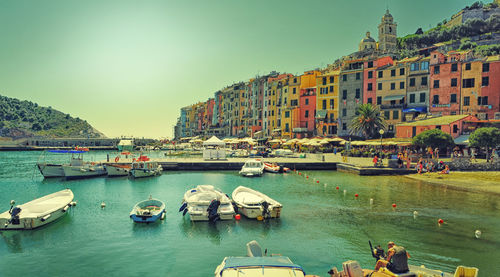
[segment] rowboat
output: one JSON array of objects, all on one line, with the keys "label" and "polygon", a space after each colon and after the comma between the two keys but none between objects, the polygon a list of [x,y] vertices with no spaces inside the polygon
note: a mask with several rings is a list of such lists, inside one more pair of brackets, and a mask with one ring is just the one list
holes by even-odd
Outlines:
[{"label": "rowboat", "polygon": [[65,215],[70,206],[74,206],[73,198],[74,198],[73,192],[69,189],[65,189],[42,197],[31,201],[21,205],[15,206],[15,201],[11,201],[11,208],[7,211],[1,214],[0,215],[0,230],[13,230],[17,229],[26,230],[37,228],[52,222]]},{"label": "rowboat", "polygon": [[281,212],[282,206],[279,202],[258,191],[243,186],[239,186],[234,190],[232,194],[232,198],[237,207],[239,212],[243,213],[246,217],[251,218],[257,218],[260,216],[263,218],[279,218]]},{"label": "rowboat", "polygon": [[226,194],[210,185],[198,185],[197,187],[186,191],[179,212],[183,212],[183,216],[188,212],[192,221],[210,221],[214,222],[218,220],[231,220],[235,214],[235,212],[231,201]]},{"label": "rowboat", "polygon": [[159,219],[164,219],[166,211],[165,210],[165,204],[161,201],[157,199],[153,199],[150,195],[150,198],[139,202],[135,205],[130,213],[130,217],[134,222],[143,223],[151,223],[156,221]]},{"label": "rowboat", "polygon": [[289,172],[290,170],[289,168],[285,167],[283,167],[274,163],[264,162],[264,170],[267,172],[274,173]]}]

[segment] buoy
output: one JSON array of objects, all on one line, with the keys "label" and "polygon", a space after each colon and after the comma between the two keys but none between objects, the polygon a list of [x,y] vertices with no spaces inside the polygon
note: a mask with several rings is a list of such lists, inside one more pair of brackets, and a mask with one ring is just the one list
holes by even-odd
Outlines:
[{"label": "buoy", "polygon": [[320,181],[318,180],[315,182],[320,183]]},{"label": "buoy", "polygon": [[306,175],[306,179],[308,179],[310,177]]},{"label": "buoy", "polygon": [[336,186],[336,190],[339,190],[339,186]]},{"label": "buoy", "polygon": [[235,217],[235,219],[239,221],[241,219],[241,215],[240,214],[236,214]]},{"label": "buoy", "polygon": [[438,219],[438,224],[440,224],[440,225],[444,223],[444,220],[442,219]]},{"label": "buoy", "polygon": [[101,204],[101,208],[105,208],[106,206],[105,202],[103,201]]},{"label": "buoy", "polygon": [[393,208],[396,208],[397,206],[394,202],[392,205]]},{"label": "buoy", "polygon": [[343,189],[345,190],[343,192],[345,196],[347,194],[347,190]]},{"label": "buoy", "polygon": [[258,217],[257,215],[257,220],[260,221],[264,220],[263,219],[263,217],[259,215]]},{"label": "buoy", "polygon": [[301,172],[297,173],[300,175],[301,175]]},{"label": "buoy", "polygon": [[69,204],[72,206],[76,206],[77,204],[77,202],[75,201],[73,201]]},{"label": "buoy", "polygon": [[480,230],[476,230],[475,233],[475,237],[478,239],[481,237],[482,233]]},{"label": "buoy", "polygon": [[372,204],[373,206],[374,199],[372,198],[371,197],[369,202],[371,206]]},{"label": "buoy", "polygon": [[356,192],[355,197],[358,198],[359,194],[358,195]]},{"label": "buoy", "polygon": [[416,212],[415,210],[413,213],[414,218],[417,218],[418,214],[417,210]]}]

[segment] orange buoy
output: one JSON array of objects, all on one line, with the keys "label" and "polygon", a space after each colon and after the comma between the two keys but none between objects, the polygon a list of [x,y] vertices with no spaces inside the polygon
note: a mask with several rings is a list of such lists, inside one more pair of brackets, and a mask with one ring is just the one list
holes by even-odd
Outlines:
[{"label": "orange buoy", "polygon": [[115,162],[118,162],[119,161],[119,157],[118,155],[115,159]]},{"label": "orange buoy", "polygon": [[241,215],[239,214],[237,214],[234,216],[236,220],[240,220],[241,219]]},{"label": "orange buoy", "polygon": [[438,224],[443,224],[444,222],[444,220],[442,219],[438,219]]},{"label": "orange buoy", "polygon": [[320,181],[318,180],[315,182],[320,183]]},{"label": "orange buoy", "polygon": [[396,208],[397,206],[394,202],[392,205],[393,208]]},{"label": "orange buoy", "polygon": [[301,172],[297,173],[300,175],[301,175]]},{"label": "orange buoy", "polygon": [[356,192],[355,197],[357,198],[359,196]]},{"label": "orange buoy", "polygon": [[337,185],[336,190],[339,190],[339,186],[338,187]]}]

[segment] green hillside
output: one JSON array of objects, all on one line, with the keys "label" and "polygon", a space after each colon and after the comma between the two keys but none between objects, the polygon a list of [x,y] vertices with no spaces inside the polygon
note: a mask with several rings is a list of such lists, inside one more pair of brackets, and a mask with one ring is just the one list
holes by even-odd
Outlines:
[{"label": "green hillside", "polygon": [[74,118],[69,115],[48,107],[42,107],[35,103],[28,101],[23,101],[13,98],[6,97],[0,95],[0,137],[30,137],[34,136],[51,137],[104,137],[104,135],[95,129],[84,120],[78,118]]}]

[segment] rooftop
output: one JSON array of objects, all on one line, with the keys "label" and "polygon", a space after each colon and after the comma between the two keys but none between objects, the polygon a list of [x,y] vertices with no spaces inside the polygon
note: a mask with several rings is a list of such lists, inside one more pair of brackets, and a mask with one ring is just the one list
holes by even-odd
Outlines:
[{"label": "rooftop", "polygon": [[448,116],[444,116],[427,119],[418,121],[400,124],[396,125],[399,126],[429,126],[444,125],[448,125],[452,123],[463,119],[469,116],[470,115],[452,115]]}]

